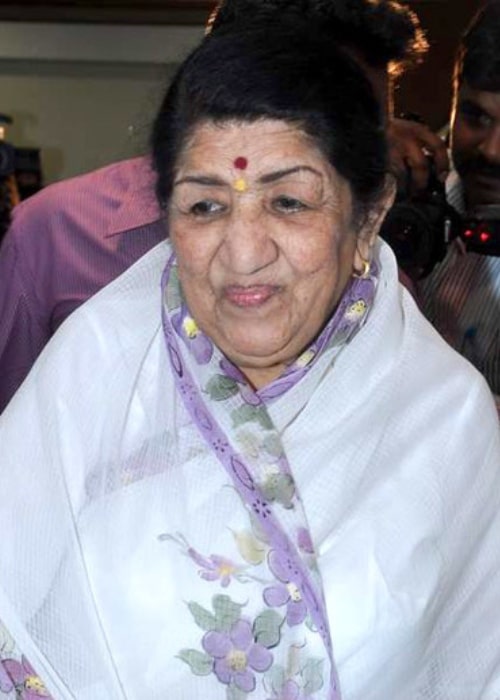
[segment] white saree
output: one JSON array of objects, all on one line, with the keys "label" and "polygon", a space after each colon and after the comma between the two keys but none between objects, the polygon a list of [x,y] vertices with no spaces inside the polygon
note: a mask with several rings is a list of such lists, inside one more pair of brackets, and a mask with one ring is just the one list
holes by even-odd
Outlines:
[{"label": "white saree", "polygon": [[[170,248],[164,242],[75,313],[53,339],[0,420],[0,621],[0,699],[109,700],[320,700],[330,698],[324,676],[323,646],[314,640],[315,626],[301,614],[299,593],[281,573],[273,583],[265,578],[266,542],[219,463],[205,443],[179,395],[167,355],[160,314],[160,279]],[[334,359],[328,350],[296,385],[268,404],[268,413],[280,437],[303,506],[323,588],[342,700],[498,700],[500,696],[500,433],[492,399],[483,378],[439,337],[398,283],[394,258],[385,244],[379,244],[380,278],[368,321]],[[276,638],[300,629],[285,662],[277,663]],[[247,456],[253,454],[252,434],[241,430],[237,440]],[[268,609],[263,612],[248,593],[261,584]]]}]

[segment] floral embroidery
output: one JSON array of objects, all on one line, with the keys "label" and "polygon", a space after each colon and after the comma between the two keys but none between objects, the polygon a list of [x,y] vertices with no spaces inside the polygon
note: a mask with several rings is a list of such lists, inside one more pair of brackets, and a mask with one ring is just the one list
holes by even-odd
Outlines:
[{"label": "floral embroidery", "polygon": [[247,692],[254,690],[256,685],[255,672],[264,672],[271,666],[273,659],[272,653],[263,645],[255,642],[252,628],[249,622],[243,619],[236,622],[229,632],[207,632],[202,639],[202,645],[204,649],[214,660],[214,672],[220,682],[226,684],[234,683],[240,690]]},{"label": "floral embroidery", "polygon": [[[285,552],[270,550],[255,518],[251,517],[253,531],[232,532],[239,553],[245,561],[254,566],[259,566],[265,562],[278,583],[267,582],[253,574],[246,565],[236,563],[227,557],[216,555],[205,556],[190,546],[183,535],[160,535],[159,540],[175,542],[191,560],[201,568],[197,572],[203,580],[217,582],[225,589],[233,578],[243,584],[252,581],[264,583],[263,600],[268,607],[261,611],[252,622],[241,614],[246,604],[237,603],[226,595],[215,595],[212,600],[213,612],[193,601],[188,603],[188,608],[197,626],[205,632],[200,641],[201,649],[181,649],[178,657],[190,666],[192,672],[198,676],[213,675],[226,687],[227,700],[243,700],[257,688],[257,680],[265,672],[272,674],[264,685],[272,694],[268,700],[313,700],[313,693],[324,685],[322,660],[304,656],[307,643],[304,638],[300,651],[304,657],[302,665],[292,678],[290,669],[286,678],[280,665],[274,666],[274,654],[270,651],[280,647],[283,626],[296,627],[304,623],[311,632],[318,635],[307,616],[308,610],[299,588],[293,580],[300,581],[300,575]],[[293,644],[288,647],[291,655],[297,655],[297,648]],[[285,617],[274,609],[286,606]],[[301,533],[305,546],[310,543]]]},{"label": "floral embroidery", "polygon": [[266,588],[263,593],[264,601],[271,607],[276,607],[287,606],[286,615],[286,620],[289,626],[294,626],[302,623],[305,619],[307,615],[307,606],[296,583],[292,579],[293,573],[297,573],[290,570],[289,562],[286,555],[273,549],[268,556],[268,561],[269,567],[279,582]]},{"label": "floral embroidery", "polygon": [[271,694],[266,700],[313,700],[319,690],[324,686],[323,675],[323,659],[304,658],[293,673],[289,667],[286,672],[283,667],[276,665],[267,673],[264,682],[265,686]]},{"label": "floral embroidery", "polygon": [[266,604],[272,607],[279,607],[287,604],[286,619],[289,626],[297,625],[303,622],[307,614],[307,607],[302,598],[300,591],[294,583],[282,584],[276,584],[265,589],[263,595]]},{"label": "floral embroidery", "polygon": [[[196,625],[203,631],[197,648],[180,650],[179,657],[197,675],[214,677],[226,690],[226,700],[243,700],[258,687],[273,700],[310,700],[323,688],[321,697],[338,698],[327,614],[312,541],[307,529],[307,520],[279,432],[273,423],[270,405],[309,374],[313,391],[319,372],[310,374],[326,351],[330,365],[363,323],[371,306],[376,288],[377,266],[373,264],[370,276],[351,280],[334,313],[320,334],[278,378],[258,391],[254,390],[240,370],[224,357],[198,327],[188,311],[179,285],[175,257],[172,253],[163,276],[163,329],[178,391],[191,418],[214,455],[223,466],[252,523],[252,531],[232,532],[237,551],[244,563],[238,563],[228,552],[205,555],[189,546],[181,535],[159,537],[174,540],[196,565],[201,579],[241,596],[242,604],[224,595],[213,596],[211,611],[193,600],[187,605]],[[300,647],[300,662],[290,661]]]},{"label": "floral embroidery", "polygon": [[242,372],[225,357],[222,357],[219,362],[219,367],[223,375],[233,380],[236,388],[240,393],[242,399],[248,404],[258,406],[261,402],[257,395],[248,384]]},{"label": "floral embroidery", "polygon": [[306,528],[302,527],[298,529],[297,537],[297,541],[299,549],[303,552],[309,554],[314,554],[314,548],[309,531]]},{"label": "floral embroidery", "polygon": [[364,316],[368,309],[366,302],[362,299],[360,299],[355,302],[351,304],[348,308],[345,313],[345,318],[349,321],[354,322],[361,319]]},{"label": "floral embroidery", "polygon": [[239,552],[243,559],[248,563],[254,566],[258,566],[265,560],[268,549],[267,545],[262,539],[257,537],[251,532],[247,530],[242,530],[244,531],[232,532],[235,541]]},{"label": "floral embroidery", "polygon": [[227,587],[231,580],[231,576],[238,572],[238,568],[229,560],[217,555],[210,555],[210,557],[201,562],[204,569],[199,572],[201,578],[210,581],[220,580],[222,587]]},{"label": "floral embroidery", "polygon": [[316,353],[315,353],[314,349],[310,348],[302,353],[297,359],[295,363],[297,367],[302,368],[306,367],[314,358]]},{"label": "floral embroidery", "polygon": [[207,557],[203,556],[192,547],[190,547],[184,537],[179,534],[175,536],[167,534],[163,534],[158,537],[160,541],[170,540],[179,545],[183,552],[197,564],[201,567],[198,571],[199,576],[206,581],[220,581],[221,586],[225,588],[229,586],[232,577],[242,580],[248,580],[242,576],[246,567],[237,565],[229,559],[216,554],[212,554]]},{"label": "floral embroidery", "polygon": [[305,696],[301,692],[299,686],[292,680],[287,680],[283,685],[269,700],[306,700]]},{"label": "floral embroidery", "polygon": [[15,689],[17,700],[38,700],[43,697],[46,700],[51,697],[45,687],[42,681],[26,658],[22,655],[21,662],[11,658],[0,661],[0,691],[3,693],[9,693]]},{"label": "floral embroidery", "polygon": [[11,679],[3,665],[3,663],[0,659],[0,691],[3,693],[7,693],[14,689],[14,685]]},{"label": "floral embroidery", "polygon": [[211,359],[213,352],[213,344],[209,339],[197,326],[193,318],[187,312],[185,305],[182,305],[180,311],[172,316],[172,325],[179,336],[189,348],[199,364],[207,364]]},{"label": "floral embroidery", "polygon": [[285,509],[289,509],[293,507],[293,501],[295,494],[295,483],[292,476],[287,473],[283,473],[277,470],[267,474],[265,479],[260,485],[261,490],[265,498],[271,502],[275,501],[281,504]]},{"label": "floral embroidery", "polygon": [[183,321],[183,330],[186,335],[190,340],[196,337],[199,333],[199,329],[196,323],[192,317],[188,315],[186,315]]},{"label": "floral embroidery", "polygon": [[193,673],[197,675],[208,675],[213,673],[220,683],[240,691],[245,694],[253,691],[256,686],[256,675],[266,671],[273,665],[273,655],[270,649],[279,644],[283,619],[272,611],[265,611],[252,622],[240,616],[243,606],[235,602],[225,595],[217,595],[212,599],[213,613],[194,602],[188,603],[188,607],[196,624],[206,632],[201,639],[202,652],[196,649],[184,649],[180,651],[179,658],[190,666]]},{"label": "floral embroidery", "polygon": [[15,647],[15,643],[13,638],[1,620],[0,621],[0,658],[7,656],[11,656],[13,651]]}]

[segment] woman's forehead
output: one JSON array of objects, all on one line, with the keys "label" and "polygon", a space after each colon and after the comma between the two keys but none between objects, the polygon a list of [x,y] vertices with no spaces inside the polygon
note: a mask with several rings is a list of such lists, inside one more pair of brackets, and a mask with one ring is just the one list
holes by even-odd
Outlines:
[{"label": "woman's forehead", "polygon": [[301,163],[312,165],[319,170],[325,171],[329,169],[329,164],[311,137],[297,126],[278,120],[264,119],[252,122],[230,121],[221,123],[203,122],[195,127],[181,152],[178,162],[178,171],[193,169],[199,171],[230,168],[255,173],[263,172],[272,169],[278,169]]}]

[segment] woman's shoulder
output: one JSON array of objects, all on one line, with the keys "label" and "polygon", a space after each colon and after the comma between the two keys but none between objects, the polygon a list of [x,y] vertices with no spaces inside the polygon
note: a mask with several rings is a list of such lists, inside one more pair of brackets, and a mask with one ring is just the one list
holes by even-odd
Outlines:
[{"label": "woman's shoulder", "polygon": [[494,415],[493,401],[491,392],[484,378],[474,366],[449,345],[424,315],[413,297],[403,286],[397,283],[397,270],[392,253],[384,243],[380,251],[382,267],[382,288],[372,320],[373,328],[372,333],[367,333],[368,345],[360,350],[371,358],[371,365],[375,374],[385,386],[383,396],[390,396],[390,403],[407,415],[413,411],[421,415],[424,422],[433,422],[435,430],[440,425],[448,425],[446,417],[457,425],[469,415],[468,420],[473,420],[473,414],[478,411],[484,415]]},{"label": "woman's shoulder", "polygon": [[[150,407],[156,396],[157,387],[161,387],[165,395],[170,395],[169,377],[160,358],[165,351],[161,328],[161,274],[170,250],[167,243],[160,243],[123,274],[85,303],[65,321],[41,353],[31,371],[0,417],[0,442],[7,448],[2,459],[2,466],[21,464],[27,471],[40,469],[49,471],[59,464],[73,474],[71,484],[81,476],[78,466],[92,464],[102,457],[99,451],[102,447],[105,454],[120,442],[122,428],[130,415],[137,416],[130,406]],[[23,435],[22,425],[30,425],[30,436]],[[66,461],[65,454],[71,454],[71,459]]]}]

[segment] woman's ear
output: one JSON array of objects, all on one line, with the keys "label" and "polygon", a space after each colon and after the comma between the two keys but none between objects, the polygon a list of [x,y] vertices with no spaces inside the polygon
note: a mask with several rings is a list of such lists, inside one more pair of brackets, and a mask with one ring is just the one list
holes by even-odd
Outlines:
[{"label": "woman's ear", "polygon": [[357,243],[354,260],[354,265],[355,269],[362,269],[365,262],[371,260],[371,250],[373,247],[380,229],[388,211],[394,203],[396,192],[396,181],[393,175],[387,173],[383,191],[380,197],[370,210],[363,224],[358,233]]}]

